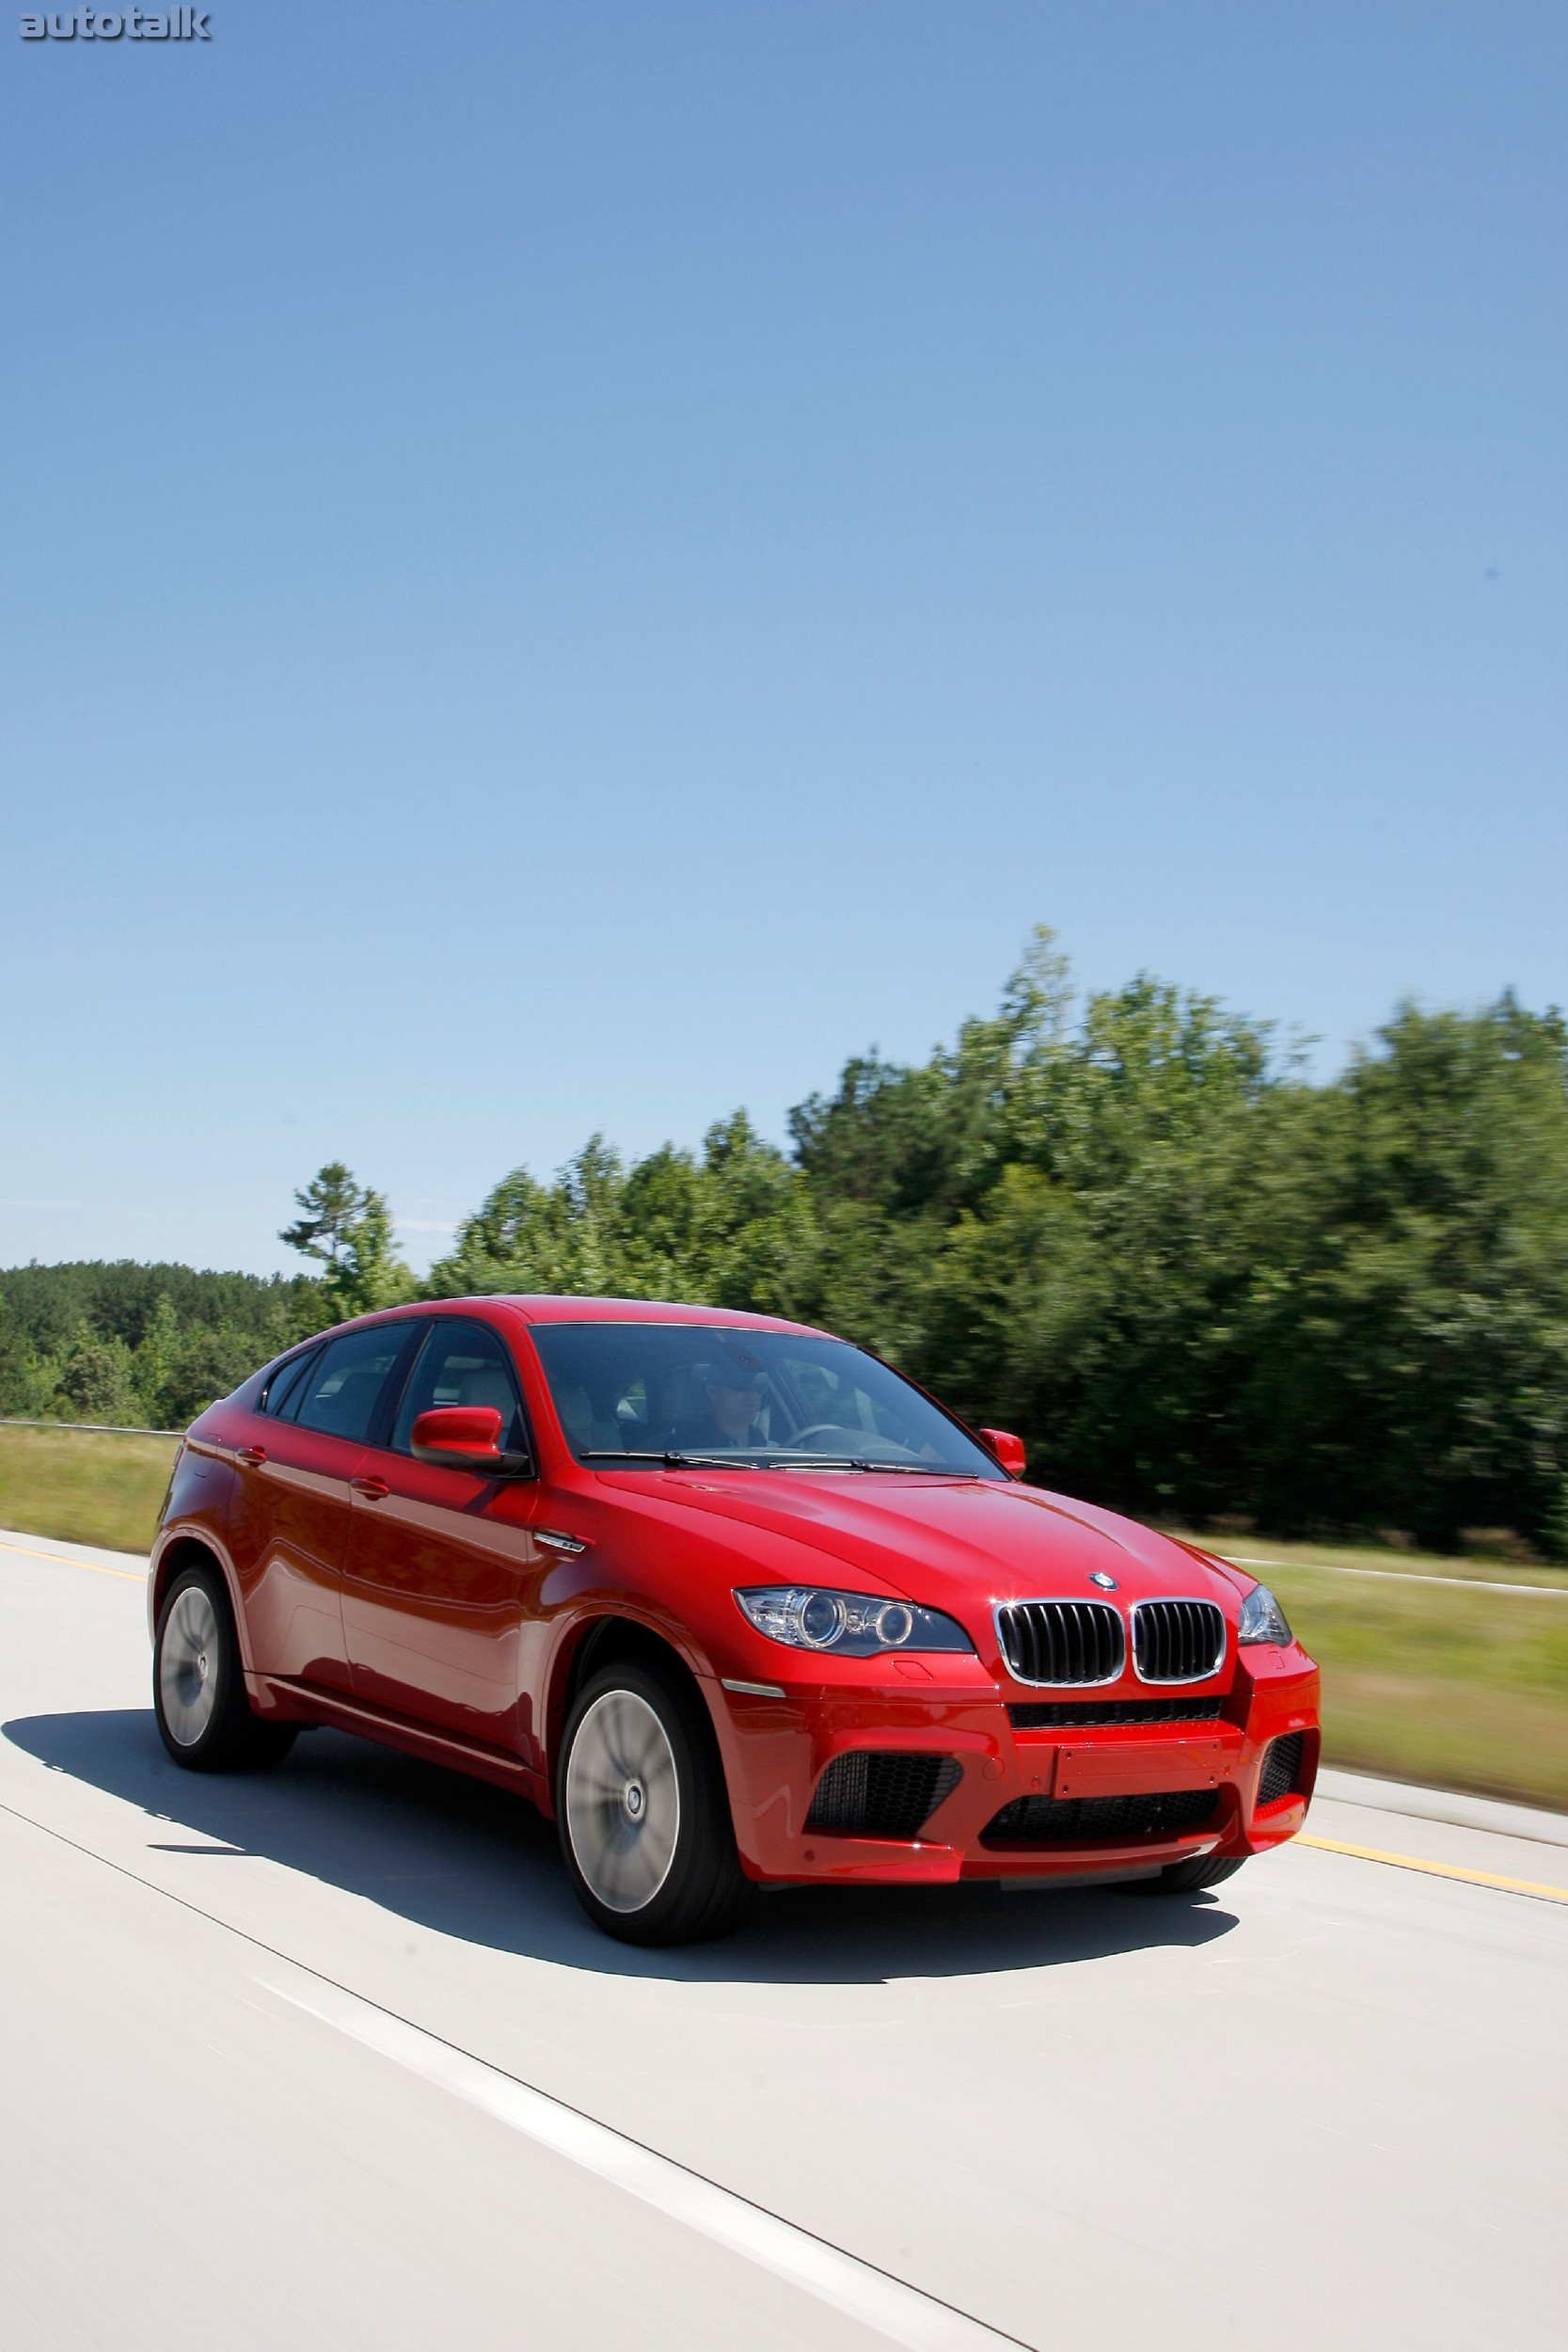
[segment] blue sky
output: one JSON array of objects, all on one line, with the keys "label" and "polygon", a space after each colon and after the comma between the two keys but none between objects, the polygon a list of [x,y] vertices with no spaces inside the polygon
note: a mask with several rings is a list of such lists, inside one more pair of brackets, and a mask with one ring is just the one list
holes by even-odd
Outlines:
[{"label": "blue sky", "polygon": [[1562,300],[1568,15],[1560,6],[835,5],[215,0],[210,44],[1,43],[0,976],[0,1262],[103,1253],[271,1268],[294,1184],[332,1155],[389,1192],[417,1263],[510,1166],[550,1171],[595,1128],[637,1152],[747,1104],[767,1133],[859,1048],[917,1056],[994,998],[1033,922],[1053,922],[1085,986],[1152,970],[1319,1037],[1328,1069],[1407,992],[1432,1002],[1567,998],[1568,332]]}]

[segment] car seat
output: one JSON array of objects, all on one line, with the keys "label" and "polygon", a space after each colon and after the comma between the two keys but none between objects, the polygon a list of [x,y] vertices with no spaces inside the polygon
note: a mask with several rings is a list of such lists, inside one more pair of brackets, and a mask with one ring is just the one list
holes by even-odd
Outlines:
[{"label": "car seat", "polygon": [[639,1450],[646,1439],[624,1433],[619,1421],[596,1417],[588,1390],[580,1386],[559,1391],[556,1400],[558,1412],[574,1449],[580,1453],[589,1451],[610,1453],[625,1449]]},{"label": "car seat", "polygon": [[516,1400],[511,1383],[503,1368],[498,1363],[488,1363],[464,1373],[459,1383],[458,1403],[465,1406],[493,1406],[501,1413],[499,1442],[503,1451],[511,1449],[515,1439]]}]

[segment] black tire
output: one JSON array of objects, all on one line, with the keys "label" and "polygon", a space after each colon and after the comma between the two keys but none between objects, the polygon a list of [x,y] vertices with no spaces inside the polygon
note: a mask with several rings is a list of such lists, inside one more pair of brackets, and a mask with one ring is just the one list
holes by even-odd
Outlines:
[{"label": "black tire", "polygon": [[224,1578],[215,1565],[193,1564],[176,1573],[160,1610],[153,1657],[153,1704],[160,1734],[169,1755],[182,1769],[204,1772],[259,1770],[277,1764],[293,1747],[297,1726],[262,1722],[252,1711],[245,1690],[233,1616]]},{"label": "black tire", "polygon": [[630,1659],[594,1674],[575,1699],[562,1738],[556,1791],[562,1850],[574,1890],[594,1923],[618,1940],[646,1946],[702,1941],[728,1932],[738,1922],[752,1892],[736,1852],[721,1758],[699,1696],[673,1671]]},{"label": "black tire", "polygon": [[1184,1861],[1166,1866],[1154,1880],[1142,1883],[1148,1891],[1158,1893],[1184,1893],[1213,1886],[1227,1880],[1240,1870],[1247,1857],[1243,1856],[1219,1859],[1205,1855],[1197,1855]]}]

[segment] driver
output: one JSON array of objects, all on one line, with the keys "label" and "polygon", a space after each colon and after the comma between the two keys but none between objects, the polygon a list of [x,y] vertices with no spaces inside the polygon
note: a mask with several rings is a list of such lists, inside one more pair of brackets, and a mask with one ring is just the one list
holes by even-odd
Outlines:
[{"label": "driver", "polygon": [[682,1437],[681,1445],[696,1451],[756,1450],[769,1446],[768,1435],[757,1419],[767,1380],[761,1366],[735,1361],[727,1357],[696,1365],[693,1378],[706,1400],[706,1419]]}]

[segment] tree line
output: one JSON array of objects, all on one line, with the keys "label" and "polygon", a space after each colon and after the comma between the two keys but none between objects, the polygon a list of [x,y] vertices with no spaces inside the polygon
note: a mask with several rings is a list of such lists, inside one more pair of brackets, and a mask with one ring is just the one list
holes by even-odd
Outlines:
[{"label": "tree line", "polygon": [[[788,1152],[764,1141],[741,1111],[711,1127],[699,1152],[668,1145],[629,1166],[597,1136],[552,1183],[515,1169],[458,1228],[451,1250],[419,1286],[397,1257],[387,1201],[335,1165],[302,1190],[288,1238],[324,1269],[291,1284],[162,1268],[28,1268],[0,1276],[0,1410],[54,1380],[52,1412],[114,1375],[121,1398],[162,1399],[171,1426],[203,1383],[249,1367],[276,1338],[414,1295],[573,1291],[709,1302],[816,1321],[876,1348],[974,1420],[1016,1428],[1029,1445],[1032,1478],[1150,1517],[1199,1525],[1238,1518],[1278,1533],[1391,1531],[1449,1549],[1473,1530],[1510,1530],[1548,1556],[1568,1559],[1568,1028],[1559,1011],[1528,1012],[1509,994],[1472,1014],[1404,1006],[1337,1077],[1318,1082],[1269,1027],[1149,977],[1082,999],[1043,930],[991,1016],[966,1021],[953,1044],[911,1066],[862,1056],[791,1114]],[[40,1340],[37,1305],[59,1282],[54,1339]]]}]

